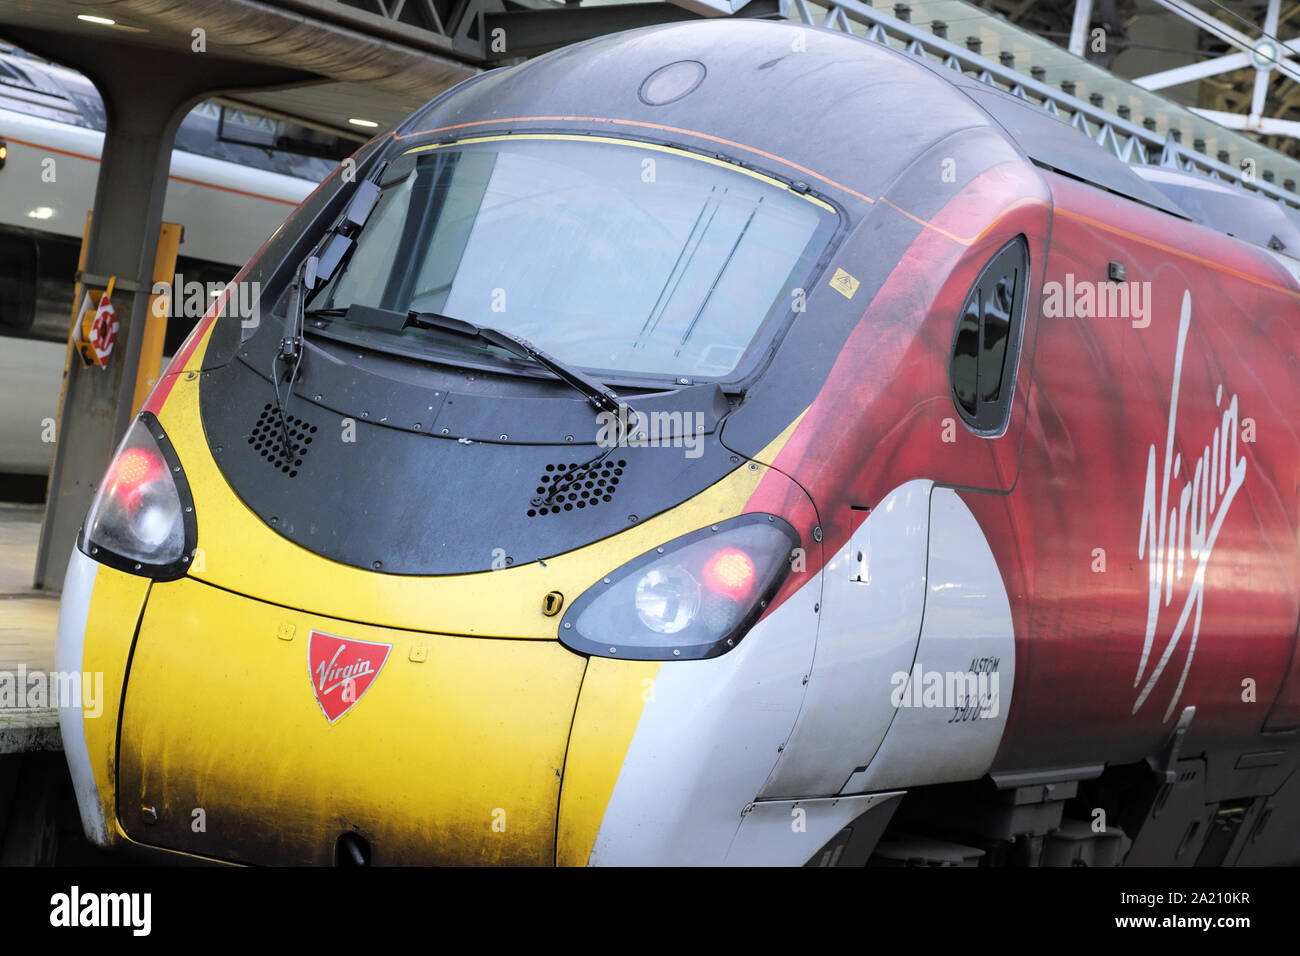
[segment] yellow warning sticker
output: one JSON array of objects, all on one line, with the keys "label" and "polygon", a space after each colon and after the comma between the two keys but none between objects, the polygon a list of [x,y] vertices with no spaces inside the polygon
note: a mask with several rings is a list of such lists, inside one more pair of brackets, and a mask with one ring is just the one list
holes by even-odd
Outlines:
[{"label": "yellow warning sticker", "polygon": [[830,286],[840,293],[847,299],[852,299],[861,282],[841,268],[837,268],[834,274],[829,281]]}]

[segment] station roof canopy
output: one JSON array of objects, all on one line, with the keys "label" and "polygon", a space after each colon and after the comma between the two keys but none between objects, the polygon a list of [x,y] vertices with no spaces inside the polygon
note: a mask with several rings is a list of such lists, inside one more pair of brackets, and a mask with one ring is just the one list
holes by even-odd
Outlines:
[{"label": "station roof canopy", "polygon": [[[284,88],[242,91],[221,97],[228,103],[359,139],[371,135],[348,122],[359,117],[387,128],[439,92],[482,70],[587,38],[634,27],[711,15],[777,15],[777,0],[754,0],[744,7],[712,6],[689,0],[673,3],[653,2],[566,4],[552,0],[37,0],[0,0],[0,36],[23,48],[34,32],[88,41],[109,40],[179,53],[193,52],[200,36],[206,53],[249,64],[301,71],[308,81]],[[39,54],[57,60],[47,41]]]}]

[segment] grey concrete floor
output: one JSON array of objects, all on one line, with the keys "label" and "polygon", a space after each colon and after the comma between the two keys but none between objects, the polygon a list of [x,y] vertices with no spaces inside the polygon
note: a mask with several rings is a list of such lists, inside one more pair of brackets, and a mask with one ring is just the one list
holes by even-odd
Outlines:
[{"label": "grey concrete floor", "polygon": [[[43,509],[41,505],[0,502],[0,672],[14,674],[25,668],[27,672],[50,670],[53,666],[58,610],[58,596],[31,588],[35,556]],[[23,708],[0,708],[0,754],[17,750],[49,749],[58,746],[57,713],[53,708]]]}]

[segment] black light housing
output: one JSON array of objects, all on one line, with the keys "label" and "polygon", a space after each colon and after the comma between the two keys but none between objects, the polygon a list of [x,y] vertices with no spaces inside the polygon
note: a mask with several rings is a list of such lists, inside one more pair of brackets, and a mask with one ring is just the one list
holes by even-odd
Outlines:
[{"label": "black light housing", "polygon": [[163,581],[184,577],[192,561],[197,539],[197,524],[192,496],[181,464],[157,418],[149,412],[142,412],[128,431],[106,471],[79,536],[78,547],[92,559],[123,571]]},{"label": "black light housing", "polygon": [[689,660],[716,657],[735,647],[762,614],[791,571],[792,558],[801,541],[792,525],[775,515],[758,513],[743,515],[684,535],[640,556],[605,576],[575,600],[560,623],[559,639],[571,649],[594,656],[639,660]]}]

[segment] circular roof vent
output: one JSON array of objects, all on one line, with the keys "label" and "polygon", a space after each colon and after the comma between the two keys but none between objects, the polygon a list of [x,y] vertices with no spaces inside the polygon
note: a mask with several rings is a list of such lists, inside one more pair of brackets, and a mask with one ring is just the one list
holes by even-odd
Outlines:
[{"label": "circular roof vent", "polygon": [[681,99],[693,91],[700,85],[706,74],[705,65],[695,60],[682,60],[660,67],[649,75],[643,82],[639,91],[639,98],[648,105],[655,106],[667,105]]}]

